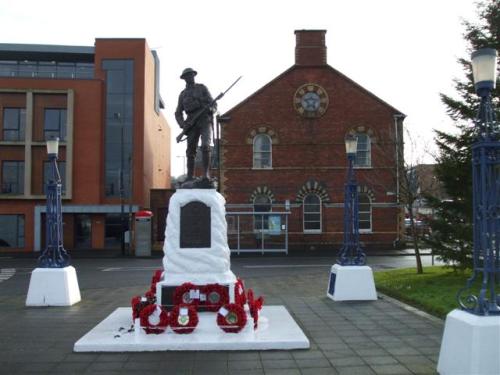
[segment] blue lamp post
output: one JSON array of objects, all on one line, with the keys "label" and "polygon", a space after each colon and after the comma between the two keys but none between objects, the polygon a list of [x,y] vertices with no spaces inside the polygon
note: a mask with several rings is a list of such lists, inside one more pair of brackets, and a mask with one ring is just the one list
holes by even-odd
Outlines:
[{"label": "blue lamp post", "polygon": [[62,186],[61,179],[57,165],[59,141],[57,137],[47,141],[47,150],[52,172],[47,187],[46,229],[46,247],[38,261],[40,268],[63,268],[69,266],[70,262],[70,258],[63,246],[62,223],[62,213],[61,192]]},{"label": "blue lamp post", "polygon": [[[471,278],[466,282],[466,287],[459,291],[457,298],[461,308],[466,311],[478,315],[500,315],[500,296],[495,289],[499,287],[500,275],[500,203],[499,199],[500,185],[500,155],[499,128],[496,120],[491,98],[491,91],[496,87],[497,59],[497,50],[485,48],[475,51],[472,55],[472,66],[476,92],[481,98],[476,122],[476,140],[472,147],[473,189],[473,272]],[[479,292],[472,291],[477,279],[480,283]]]},{"label": "blue lamp post", "polygon": [[349,164],[348,168],[347,181],[344,187],[344,238],[343,245],[338,256],[337,263],[343,266],[354,265],[363,266],[366,261],[366,256],[359,242],[358,187],[354,174],[353,165],[357,149],[357,137],[351,134],[345,138],[346,152]]}]

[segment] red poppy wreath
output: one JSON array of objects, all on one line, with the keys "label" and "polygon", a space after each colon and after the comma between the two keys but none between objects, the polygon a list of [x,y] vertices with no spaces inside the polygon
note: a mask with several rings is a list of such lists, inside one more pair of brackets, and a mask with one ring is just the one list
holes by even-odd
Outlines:
[{"label": "red poppy wreath", "polygon": [[159,334],[164,332],[168,325],[169,319],[168,312],[159,305],[153,304],[144,308],[140,313],[140,322],[141,326],[147,334]]},{"label": "red poppy wreath", "polygon": [[217,323],[220,328],[224,331],[230,333],[236,333],[241,331],[245,325],[247,321],[247,316],[245,312],[243,307],[233,303],[225,305],[219,309],[217,316]]},{"label": "red poppy wreath", "polygon": [[199,321],[197,312],[195,307],[185,304],[184,304],[174,306],[174,307],[170,314],[170,325],[172,329],[175,333],[182,334],[187,334],[193,332],[197,325]]}]

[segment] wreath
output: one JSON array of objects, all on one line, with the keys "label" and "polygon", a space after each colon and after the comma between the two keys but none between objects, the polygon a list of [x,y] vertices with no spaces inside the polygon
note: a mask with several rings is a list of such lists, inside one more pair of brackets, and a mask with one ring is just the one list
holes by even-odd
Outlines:
[{"label": "wreath", "polygon": [[155,284],[160,281],[161,281],[161,277],[163,272],[162,270],[156,270],[153,275],[151,283],[154,284]]},{"label": "wreath", "polygon": [[140,313],[140,324],[141,326],[147,334],[159,334],[164,332],[168,325],[169,321],[169,316],[167,311],[159,305],[151,304],[144,308]]},{"label": "wreath", "polygon": [[140,314],[140,313],[144,308],[150,304],[148,300],[145,298],[140,296],[136,296],[132,298],[131,302],[132,312],[132,316],[133,320],[139,318]]},{"label": "wreath", "polygon": [[228,288],[222,285],[218,284],[208,284],[202,288],[202,291],[205,296],[205,300],[204,305],[207,311],[215,312],[222,306],[229,303],[229,299]]},{"label": "wreath", "polygon": [[251,317],[252,316],[254,323],[254,329],[257,329],[258,325],[259,313],[263,305],[264,300],[262,296],[260,296],[256,301],[254,298],[254,293],[252,289],[248,289],[248,297],[247,299],[250,312]]},{"label": "wreath", "polygon": [[184,304],[174,306],[174,307],[170,314],[170,325],[173,331],[178,334],[188,334],[194,331],[199,322],[198,315],[195,307],[191,305]]},{"label": "wreath", "polygon": [[[193,305],[195,306],[199,304],[199,287],[191,283],[187,282],[188,283],[184,283],[176,288],[173,295],[173,305],[179,305],[183,304],[186,305]],[[193,293],[198,295],[198,299],[193,296],[191,291],[198,291],[197,293]]]},{"label": "wreath", "polygon": [[235,303],[241,306],[242,306],[247,302],[247,298],[246,298],[244,285],[243,281],[239,278],[238,278],[236,283],[235,284]]},{"label": "wreath", "polygon": [[241,331],[245,325],[247,321],[247,316],[245,312],[243,307],[233,303],[230,303],[220,308],[217,315],[217,323],[220,328],[224,331],[228,333],[236,333]]},{"label": "wreath", "polygon": [[151,289],[145,293],[145,297],[146,297],[149,303],[150,304],[154,304],[156,301],[156,291]]}]

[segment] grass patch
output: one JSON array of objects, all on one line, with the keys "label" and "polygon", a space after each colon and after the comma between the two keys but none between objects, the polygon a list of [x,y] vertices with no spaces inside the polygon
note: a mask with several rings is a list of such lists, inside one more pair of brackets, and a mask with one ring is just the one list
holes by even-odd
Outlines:
[{"label": "grass patch", "polygon": [[456,272],[451,269],[440,266],[424,267],[424,273],[419,275],[414,268],[409,268],[375,272],[374,277],[377,290],[392,297],[402,301],[440,318],[445,318],[448,313],[459,306],[456,297],[459,290],[465,287],[466,281],[471,275],[471,271],[461,272]]}]

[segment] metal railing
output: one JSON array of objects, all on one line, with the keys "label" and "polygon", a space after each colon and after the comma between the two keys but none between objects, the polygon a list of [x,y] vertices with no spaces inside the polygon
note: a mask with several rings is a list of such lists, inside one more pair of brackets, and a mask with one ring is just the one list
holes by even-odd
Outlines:
[{"label": "metal railing", "polygon": [[228,242],[231,252],[239,254],[248,252],[273,253],[284,253],[288,254],[288,215],[291,213],[286,211],[272,212],[238,211],[226,212],[226,218],[228,226]]}]

